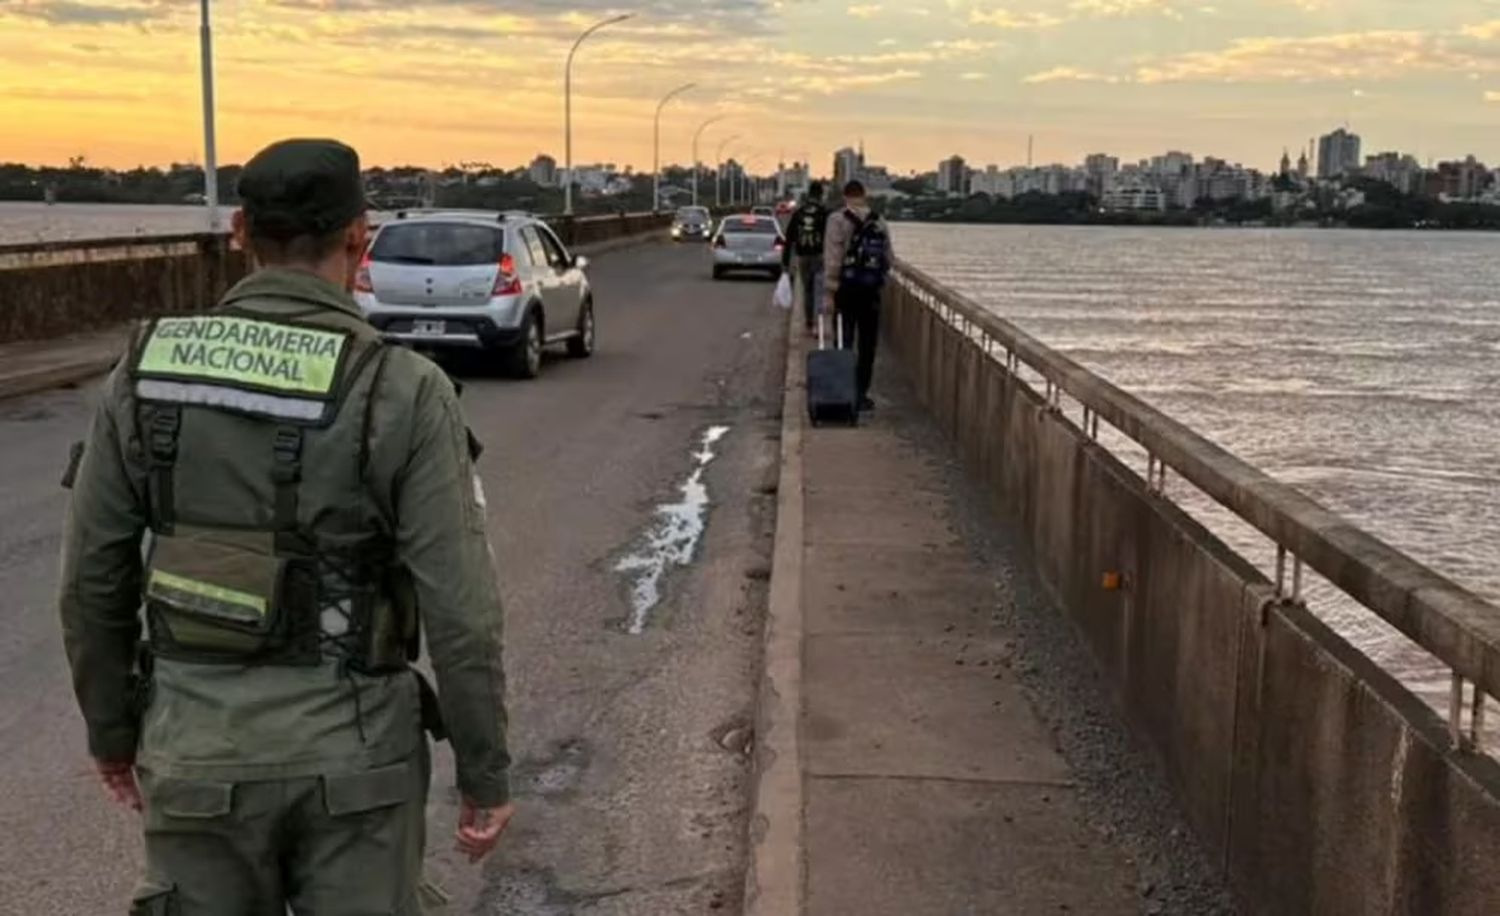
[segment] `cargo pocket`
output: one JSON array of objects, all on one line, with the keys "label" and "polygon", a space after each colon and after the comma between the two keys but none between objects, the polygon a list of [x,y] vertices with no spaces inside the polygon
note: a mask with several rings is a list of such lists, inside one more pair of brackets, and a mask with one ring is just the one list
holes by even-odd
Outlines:
[{"label": "cargo pocket", "polygon": [[356,773],[323,777],[325,804],[329,814],[335,817],[359,814],[399,805],[408,800],[412,790],[409,764],[403,761],[397,764]]},{"label": "cargo pocket", "polygon": [[146,596],[159,652],[216,659],[254,656],[276,647],[284,638],[280,602],[286,563],[275,555],[273,535],[263,532],[247,532],[180,527],[174,535],[155,537],[148,570]]},{"label": "cargo pocket", "polygon": [[182,779],[166,777],[150,777],[144,784],[151,815],[182,820],[206,820],[224,817],[231,813],[233,800],[233,784],[226,782]]},{"label": "cargo pocket", "polygon": [[129,916],[181,916],[176,886],[148,880],[139,884],[132,898]]}]

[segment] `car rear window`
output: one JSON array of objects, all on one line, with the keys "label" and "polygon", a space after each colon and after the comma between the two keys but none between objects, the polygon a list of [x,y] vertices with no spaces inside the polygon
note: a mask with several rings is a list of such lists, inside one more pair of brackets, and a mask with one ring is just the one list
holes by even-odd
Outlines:
[{"label": "car rear window", "polygon": [[441,266],[461,266],[497,263],[504,252],[504,231],[498,227],[453,223],[420,222],[404,224],[388,225],[378,234],[370,253],[371,259],[376,262]]},{"label": "car rear window", "polygon": [[779,230],[776,220],[770,217],[752,216],[745,217],[732,217],[725,220],[721,231],[728,234],[777,234]]}]

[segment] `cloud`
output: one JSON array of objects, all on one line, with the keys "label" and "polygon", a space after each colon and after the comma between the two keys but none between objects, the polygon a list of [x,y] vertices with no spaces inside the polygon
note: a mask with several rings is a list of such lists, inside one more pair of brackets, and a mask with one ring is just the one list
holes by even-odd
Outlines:
[{"label": "cloud", "polygon": [[989,75],[983,72],[973,71],[969,71],[961,74],[959,79],[966,81],[982,81],[988,79]]},{"label": "cloud", "polygon": [[1009,30],[1043,30],[1078,21],[1146,16],[1161,16],[1179,20],[1184,17],[1179,8],[1179,0],[1069,0],[1064,3],[1054,4],[1055,9],[1031,10],[1019,12],[1004,7],[990,8],[978,6],[969,9],[969,23]]},{"label": "cloud", "polygon": [[617,0],[569,0],[566,13],[560,13],[558,0],[507,0],[501,5],[492,0],[265,0],[269,5],[283,8],[355,16],[391,12],[461,10],[475,16],[491,17],[498,15],[526,24],[529,32],[569,39],[600,19],[627,9],[636,17],[612,30],[616,33],[655,32],[664,24],[691,25],[696,33],[708,35],[760,33],[769,32],[786,0]]},{"label": "cloud", "polygon": [[1336,80],[1378,81],[1412,74],[1475,71],[1488,72],[1500,69],[1500,55],[1488,56],[1461,45],[1448,34],[1416,31],[1384,30],[1292,38],[1250,38],[1234,40],[1229,47],[1219,50],[1191,52],[1144,63],[1134,71],[1133,80],[1143,83],[1196,82],[1244,83],[1259,82],[1310,82]]},{"label": "cloud", "polygon": [[969,20],[972,24],[989,26],[1009,30],[1036,30],[1049,29],[1063,24],[1067,20],[1050,14],[1035,12],[1016,13],[1003,9],[975,9],[970,12]]},{"label": "cloud", "polygon": [[1484,98],[1486,102],[1497,104],[1500,104],[1500,90],[1492,90],[1484,93]]},{"label": "cloud", "polygon": [[1121,81],[1120,77],[1109,75],[1067,66],[1061,66],[1026,76],[1022,82],[1029,84],[1039,84],[1055,82],[1094,82],[1117,83]]},{"label": "cloud", "polygon": [[850,5],[847,9],[847,13],[855,18],[870,19],[878,15],[883,9],[882,5],[878,4],[864,4],[860,5]]},{"label": "cloud", "polygon": [[1476,79],[1482,74],[1500,72],[1500,51],[1472,41],[1473,29],[1457,32],[1428,32],[1413,30],[1382,30],[1296,37],[1260,37],[1235,39],[1226,47],[1139,60],[1132,70],[1110,73],[1063,65],[1024,77],[1024,83],[1076,82],[1135,83],[1144,84],[1195,83],[1245,84],[1286,82],[1303,83],[1349,81],[1364,83],[1388,81],[1421,74],[1464,74]]},{"label": "cloud", "polygon": [[1162,15],[1172,18],[1182,18],[1174,0],[1074,0],[1067,6],[1073,18],[1113,18],[1143,15]]},{"label": "cloud", "polygon": [[1500,39],[1500,19],[1467,26],[1460,31],[1464,36],[1483,41],[1487,41]]},{"label": "cloud", "polygon": [[155,4],[127,3],[123,4],[83,2],[79,0],[47,0],[43,2],[28,2],[24,0],[0,0],[0,12],[43,21],[56,25],[135,25],[163,18],[169,13],[169,8]]},{"label": "cloud", "polygon": [[923,74],[919,71],[902,69],[878,73],[848,73],[835,76],[814,76],[796,81],[799,88],[818,95],[830,95],[893,83],[920,79]]}]

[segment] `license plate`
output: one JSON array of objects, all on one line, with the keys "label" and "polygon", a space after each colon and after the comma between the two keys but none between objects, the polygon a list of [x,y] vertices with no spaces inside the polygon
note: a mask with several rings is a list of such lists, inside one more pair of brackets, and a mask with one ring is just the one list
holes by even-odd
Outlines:
[{"label": "license plate", "polygon": [[413,333],[417,335],[428,336],[443,336],[446,332],[446,322],[442,320],[414,320],[413,325]]}]

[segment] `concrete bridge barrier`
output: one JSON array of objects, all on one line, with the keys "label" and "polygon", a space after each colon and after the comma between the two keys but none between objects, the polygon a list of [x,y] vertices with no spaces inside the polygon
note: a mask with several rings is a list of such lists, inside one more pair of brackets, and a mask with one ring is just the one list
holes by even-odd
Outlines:
[{"label": "concrete bridge barrier", "polygon": [[[1001,517],[1020,529],[1045,584],[1086,640],[1136,732],[1158,753],[1195,829],[1251,914],[1292,914],[1494,914],[1500,904],[1500,764],[1482,750],[1484,699],[1500,695],[1500,611],[915,269],[902,265],[887,292],[885,325],[892,349]],[[1453,701],[1446,720],[1310,612],[1300,592],[1305,564],[1447,664],[1453,671]],[[1278,544],[1278,578],[1274,582],[1161,493],[1165,469],[1172,469]],[[1145,478],[1097,441],[1101,420],[1141,445],[1150,457]]]},{"label": "concrete bridge barrier", "polygon": [[[0,245],[0,344],[28,340],[39,340],[107,328],[137,318],[199,310],[214,302],[249,269],[243,254],[232,247],[227,236],[204,233],[172,236],[136,237]],[[641,213],[548,219],[568,246],[588,249],[663,229],[671,222],[669,213]]]}]

